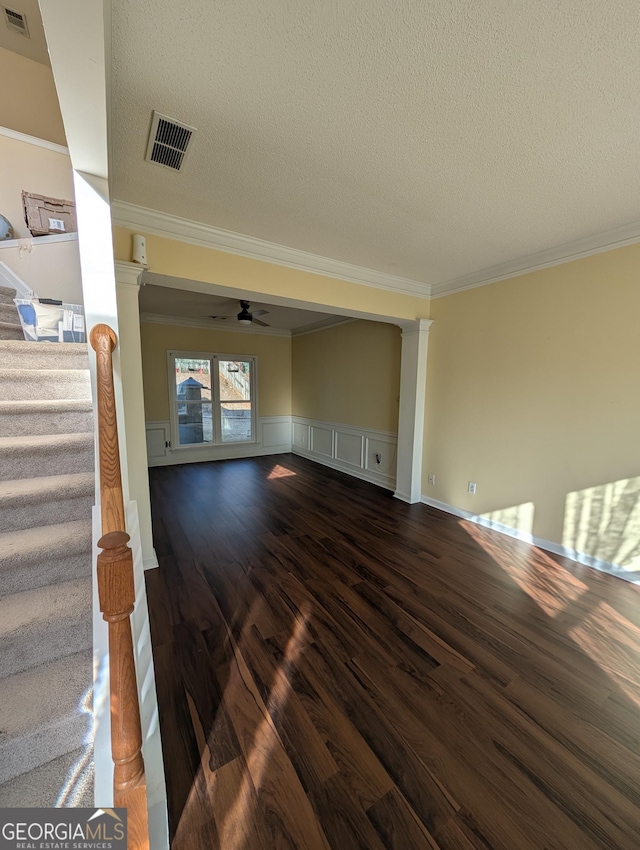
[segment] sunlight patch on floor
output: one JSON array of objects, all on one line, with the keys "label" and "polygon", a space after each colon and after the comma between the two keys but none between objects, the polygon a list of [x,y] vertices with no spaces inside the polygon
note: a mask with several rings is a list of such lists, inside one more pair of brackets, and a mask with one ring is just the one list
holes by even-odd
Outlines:
[{"label": "sunlight patch on floor", "polygon": [[301,616],[296,617],[293,632],[286,646],[284,659],[275,676],[266,705],[267,713],[256,730],[250,751],[246,758],[247,770],[235,803],[228,812],[220,828],[220,846],[228,850],[243,850],[244,840],[238,844],[238,826],[250,806],[249,799],[261,786],[263,778],[269,766],[271,751],[280,744],[278,733],[271,717],[280,715],[284,708],[291,688],[289,677],[292,669],[296,664],[305,646],[309,613],[301,611]]},{"label": "sunlight patch on floor", "polygon": [[487,533],[482,527],[471,521],[463,520],[459,523],[475,541],[549,617],[556,617],[565,610],[570,603],[578,599],[587,589],[587,585],[540,550],[532,546],[525,552],[518,552],[516,548],[518,544],[511,543],[506,546],[492,534]]},{"label": "sunlight patch on floor", "polygon": [[590,614],[569,630],[569,635],[585,654],[594,661],[597,665],[612,681],[635,705],[640,706],[640,687],[638,683],[638,674],[637,649],[640,644],[640,629],[609,605],[602,601]]},{"label": "sunlight patch on floor", "polygon": [[297,473],[281,465],[276,464],[271,471],[267,477],[267,480],[271,480],[294,476],[296,476]]}]

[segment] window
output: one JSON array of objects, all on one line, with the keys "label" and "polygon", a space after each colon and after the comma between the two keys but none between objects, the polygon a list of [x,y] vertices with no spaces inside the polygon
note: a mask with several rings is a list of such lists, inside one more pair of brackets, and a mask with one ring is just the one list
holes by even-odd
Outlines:
[{"label": "window", "polygon": [[172,396],[171,413],[172,432],[175,446],[219,445],[254,441],[256,408],[255,399],[256,358],[249,356],[185,352],[169,352],[169,385]]}]

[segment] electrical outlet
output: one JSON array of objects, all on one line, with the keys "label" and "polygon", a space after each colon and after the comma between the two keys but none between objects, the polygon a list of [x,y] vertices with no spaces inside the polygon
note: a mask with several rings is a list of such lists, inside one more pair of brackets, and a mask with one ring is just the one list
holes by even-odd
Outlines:
[{"label": "electrical outlet", "polygon": [[436,477],[434,473],[430,473],[428,476],[428,484],[431,485],[435,485],[436,479]]},{"label": "electrical outlet", "polygon": [[476,488],[477,486],[475,482],[468,482],[468,493],[474,495],[476,494]]}]

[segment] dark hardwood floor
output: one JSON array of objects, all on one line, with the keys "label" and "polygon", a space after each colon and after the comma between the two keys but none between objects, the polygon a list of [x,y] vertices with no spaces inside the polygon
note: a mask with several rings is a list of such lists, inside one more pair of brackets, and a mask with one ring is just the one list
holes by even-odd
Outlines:
[{"label": "dark hardwood floor", "polygon": [[408,506],[375,487],[291,455],[150,469],[155,540],[161,568],[146,573],[173,850],[336,850],[517,848],[640,848],[640,593],[634,586],[421,505]]}]

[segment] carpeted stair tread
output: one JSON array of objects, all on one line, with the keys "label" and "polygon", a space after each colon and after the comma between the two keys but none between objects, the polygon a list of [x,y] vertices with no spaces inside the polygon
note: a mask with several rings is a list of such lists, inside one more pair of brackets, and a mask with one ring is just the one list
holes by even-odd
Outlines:
[{"label": "carpeted stair tread", "polygon": [[89,398],[91,393],[89,373],[86,369],[8,369],[2,360],[2,365],[0,369],[0,398],[8,400],[23,400],[43,398],[58,399]]},{"label": "carpeted stair tread", "polygon": [[55,524],[0,534],[0,597],[47,585],[91,575],[92,555],[92,527],[91,518],[83,520]]},{"label": "carpeted stair tread", "polygon": [[0,399],[0,436],[16,436],[21,434],[46,435],[83,432],[92,430],[92,402],[90,398],[81,399],[42,399],[6,401]]},{"label": "carpeted stair tread", "polygon": [[39,477],[22,480],[14,479],[7,481],[0,481],[0,533],[82,519],[90,517],[95,493],[95,481],[93,472],[77,473]]},{"label": "carpeted stair tread", "polygon": [[44,526],[29,529],[28,534],[23,530],[0,534],[0,569],[11,566],[19,559],[31,560],[43,556],[53,557],[64,554],[74,554],[91,551],[91,539],[92,527],[91,518],[88,519]]},{"label": "carpeted stair tread", "polygon": [[[0,678],[5,677],[90,648],[92,644],[92,581],[90,577],[60,583],[9,595],[0,599],[0,643],[2,650],[0,657]],[[0,691],[4,692],[6,683],[0,682]]]},{"label": "carpeted stair tread", "polygon": [[16,479],[0,482],[0,508],[18,503],[31,504],[55,498],[59,499],[75,495],[93,494],[95,478],[93,472],[75,473],[25,479]]},{"label": "carpeted stair tread", "polygon": [[[87,753],[87,747],[81,747],[16,778],[0,786],[0,807],[14,808],[23,807],[52,807],[57,806],[94,808],[94,776],[92,752]],[[70,785],[70,793],[65,793]]]},{"label": "carpeted stair tread", "polygon": [[12,287],[0,286],[0,299],[8,298],[12,300],[17,296],[16,290]]},{"label": "carpeted stair tread", "polygon": [[11,323],[16,323],[21,324],[16,306],[12,302],[8,303],[0,301],[0,320]]},{"label": "carpeted stair tread", "polygon": [[0,363],[3,369],[88,369],[88,348],[86,343],[59,343],[26,341],[22,338],[21,340],[0,340]]},{"label": "carpeted stair tread", "polygon": [[23,332],[20,323],[16,324],[11,322],[0,321],[0,342],[14,341],[23,340],[24,338]]},{"label": "carpeted stair tread", "polygon": [[0,436],[0,480],[49,476],[57,474],[61,470],[68,472],[79,472],[91,470],[94,466],[94,433],[85,432],[72,434],[24,436]]},{"label": "carpeted stair tread", "polygon": [[5,679],[0,704],[0,784],[78,748],[91,732],[91,705],[92,651],[86,650],[47,663]]}]

